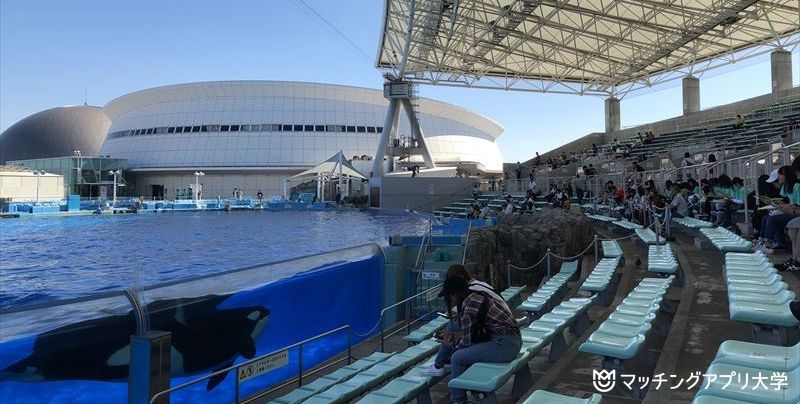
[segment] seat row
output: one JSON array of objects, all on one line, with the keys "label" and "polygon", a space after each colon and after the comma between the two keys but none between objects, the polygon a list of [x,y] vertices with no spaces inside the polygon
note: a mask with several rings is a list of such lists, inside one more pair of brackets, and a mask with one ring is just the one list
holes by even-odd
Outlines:
[{"label": "seat row", "polygon": [[713,223],[694,218],[686,217],[681,218],[677,218],[673,217],[672,220],[675,223],[685,228],[690,229],[710,228],[714,227]]},{"label": "seat row", "polygon": [[590,214],[586,214],[586,217],[590,219],[602,222],[609,223],[613,222],[617,220],[616,218],[604,215]]},{"label": "seat row", "polygon": [[438,344],[431,340],[428,340],[408,348],[400,353],[386,353],[376,352],[315,380],[271,401],[276,404],[317,403],[340,403],[347,402],[401,373],[407,368],[433,354],[438,348]]},{"label": "seat row", "polygon": [[543,284],[516,308],[517,310],[527,312],[529,319],[534,320],[560,302],[566,294],[568,281],[576,275],[577,271],[578,261],[569,261],[562,263],[560,271],[549,279]]},{"label": "seat row", "polygon": [[622,228],[630,230],[641,229],[644,227],[640,225],[626,220],[616,220],[612,222],[612,223]]},{"label": "seat row", "polygon": [[622,257],[623,253],[621,248],[619,244],[616,240],[607,240],[601,242],[602,250],[602,258],[611,258]]},{"label": "seat row", "polygon": [[663,297],[674,279],[674,275],[666,278],[646,278],[641,281],[616,308],[602,324],[589,337],[579,348],[580,352],[604,356],[603,368],[622,369],[622,362],[636,356],[644,346],[645,341],[660,308]]},{"label": "seat row", "polygon": [[753,248],[753,244],[731,231],[721,227],[714,228],[702,228],[698,231],[705,236],[710,242],[713,245],[722,252],[750,252]]},{"label": "seat row", "polygon": [[660,276],[678,275],[678,264],[671,246],[669,243],[662,245],[650,245],[648,248],[648,272],[656,273]]},{"label": "seat row", "polygon": [[563,332],[569,328],[577,335],[589,328],[589,320],[586,312],[595,298],[574,298],[561,303],[548,313],[543,315],[521,331],[523,344],[517,357],[510,362],[500,363],[479,362],[472,365],[458,377],[449,380],[448,387],[483,393],[484,399],[480,402],[489,403],[496,402],[495,392],[513,377],[512,396],[519,397],[532,386],[533,382],[528,362],[549,344],[550,348],[550,360],[554,361],[563,354],[567,347]]},{"label": "seat row", "polygon": [[652,229],[648,228],[640,228],[634,230],[639,239],[646,245],[654,245],[665,244],[666,240],[662,237],[658,237]]},{"label": "seat row", "polygon": [[798,321],[790,311],[789,304],[796,297],[769,260],[761,251],[753,253],[726,253],[725,258],[725,280],[728,292],[729,308],[730,319],[753,324],[753,337],[755,342],[761,342],[785,345],[795,342],[798,337],[797,327]]},{"label": "seat row", "polygon": [[616,274],[616,268],[620,265],[621,257],[604,258],[599,261],[581,285],[579,291],[589,292],[595,295],[601,295],[597,304],[609,305],[613,299],[618,278]]},{"label": "seat row", "polygon": [[[775,404],[800,404],[800,342],[790,347],[779,347],[732,340],[728,340],[721,344],[713,361],[705,373],[705,379],[692,404],[756,403]],[[783,384],[774,384],[777,379],[784,380]]]}]

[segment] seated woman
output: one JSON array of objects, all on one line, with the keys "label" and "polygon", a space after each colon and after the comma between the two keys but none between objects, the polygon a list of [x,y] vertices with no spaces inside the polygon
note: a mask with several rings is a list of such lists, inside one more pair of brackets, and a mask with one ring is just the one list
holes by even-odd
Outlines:
[{"label": "seated woman", "polygon": [[789,203],[777,200],[773,201],[774,210],[778,213],[768,215],[763,218],[761,226],[761,235],[760,242],[757,248],[769,254],[773,253],[775,248],[781,248],[784,244],[784,230],[789,221],[800,213],[800,184],[797,179],[795,171],[789,166],[782,166],[777,170],[773,170],[766,182],[775,184],[775,186],[780,188],[780,196],[788,198]]},{"label": "seated woman", "polygon": [[722,207],[719,211],[718,221],[718,225],[731,228],[732,224],[731,218],[733,214],[744,207],[744,202],[748,195],[748,191],[744,186],[743,181],[740,177],[736,177],[731,180],[732,187],[730,191],[729,196]]},{"label": "seated woman", "polygon": [[[454,277],[458,277],[463,279],[467,282],[467,286],[469,290],[474,292],[483,293],[502,302],[502,307],[510,312],[512,312],[500,295],[488,284],[472,277],[463,265],[459,264],[453,264],[448,269],[445,276],[445,280]],[[455,301],[443,290],[439,293],[439,297],[444,297],[446,308],[446,314],[450,320],[446,329],[438,333],[436,337],[440,340],[445,340],[454,341],[461,337],[461,330],[459,317],[452,314]],[[451,356],[454,351],[452,345],[448,345],[442,344],[433,365],[421,371],[423,375],[432,376],[442,376],[446,374],[449,369]]]},{"label": "seated woman", "polygon": [[[489,293],[474,291],[462,276],[454,276],[446,279],[441,293],[455,303],[458,312],[459,324],[462,331],[461,337],[457,339],[444,336],[440,339],[441,346],[453,349],[450,357],[451,367],[451,377],[456,378],[475,362],[509,362],[516,358],[522,345],[521,334],[511,312],[502,300],[494,297]],[[451,400],[455,403],[467,403],[466,390],[451,388]]]}]

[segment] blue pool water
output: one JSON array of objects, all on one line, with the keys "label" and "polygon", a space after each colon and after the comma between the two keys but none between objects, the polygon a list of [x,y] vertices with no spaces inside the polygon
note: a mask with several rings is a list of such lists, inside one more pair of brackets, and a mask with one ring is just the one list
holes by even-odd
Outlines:
[{"label": "blue pool water", "polygon": [[270,262],[372,242],[386,244],[390,234],[423,234],[428,216],[414,213],[383,211],[321,211],[285,212],[250,211],[246,212],[205,212],[19,219],[0,221],[0,308],[124,289],[137,285],[147,285],[196,277],[247,266]]}]

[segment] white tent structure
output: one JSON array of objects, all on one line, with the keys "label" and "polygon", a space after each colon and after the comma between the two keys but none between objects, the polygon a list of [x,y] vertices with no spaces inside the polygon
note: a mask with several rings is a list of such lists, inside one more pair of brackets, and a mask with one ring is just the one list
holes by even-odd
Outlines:
[{"label": "white tent structure", "polygon": [[[324,201],[324,184],[338,179],[340,192],[350,188],[344,186],[346,180],[356,179],[360,180],[367,179],[357,171],[347,160],[341,150],[328,159],[314,167],[288,178],[284,184],[284,199],[288,199],[288,183],[291,181],[314,179],[317,181],[317,201]],[[342,196],[346,195],[343,191]]]}]

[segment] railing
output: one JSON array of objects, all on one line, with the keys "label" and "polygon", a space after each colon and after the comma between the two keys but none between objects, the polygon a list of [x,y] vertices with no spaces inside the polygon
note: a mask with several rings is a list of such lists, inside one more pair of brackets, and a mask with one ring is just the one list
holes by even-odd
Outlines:
[{"label": "railing", "polygon": [[[298,381],[298,387],[302,386],[303,377],[314,374],[346,360],[349,364],[351,360],[352,342],[352,329],[348,324],[325,332],[282,348],[273,351],[269,353],[246,361],[240,364],[216,371],[212,373],[157,393],[150,400],[150,404],[156,403],[163,396],[168,396],[173,392],[184,389],[219,375],[223,375],[228,372],[235,370],[235,403],[245,402],[249,402],[262,397]],[[240,384],[238,375],[241,368],[276,354],[292,349],[293,348],[298,348],[298,377],[289,380],[269,389],[262,391],[240,401]],[[302,346],[310,342],[346,330],[347,332],[348,344],[346,357],[338,359],[321,367],[319,367],[307,373],[303,374],[303,355]]]},{"label": "railing", "polygon": [[432,222],[429,218],[427,225],[427,229],[425,234],[424,232],[420,245],[417,257],[414,267],[416,269],[421,269],[424,263],[424,259],[422,259],[422,265],[420,262],[421,258],[425,256],[424,255],[427,250],[430,243],[432,239]]},{"label": "railing", "polygon": [[466,256],[468,244],[469,244],[472,221],[469,221],[468,226],[466,233],[464,248],[462,256],[461,265],[464,265],[466,261]]},{"label": "railing", "polygon": [[[434,299],[429,299],[430,294],[438,290],[442,287],[442,283],[416,294],[382,309],[380,313],[380,348],[381,352],[384,352],[386,339],[391,337],[404,330],[404,328],[408,334],[410,331],[410,327],[424,318],[429,318],[432,313],[434,308],[430,302]],[[402,305],[406,305],[413,300],[425,295],[428,300],[428,313],[425,315],[411,321],[410,318],[410,307],[406,307],[406,326],[393,331],[387,335],[385,334],[384,317],[385,313]]]}]

